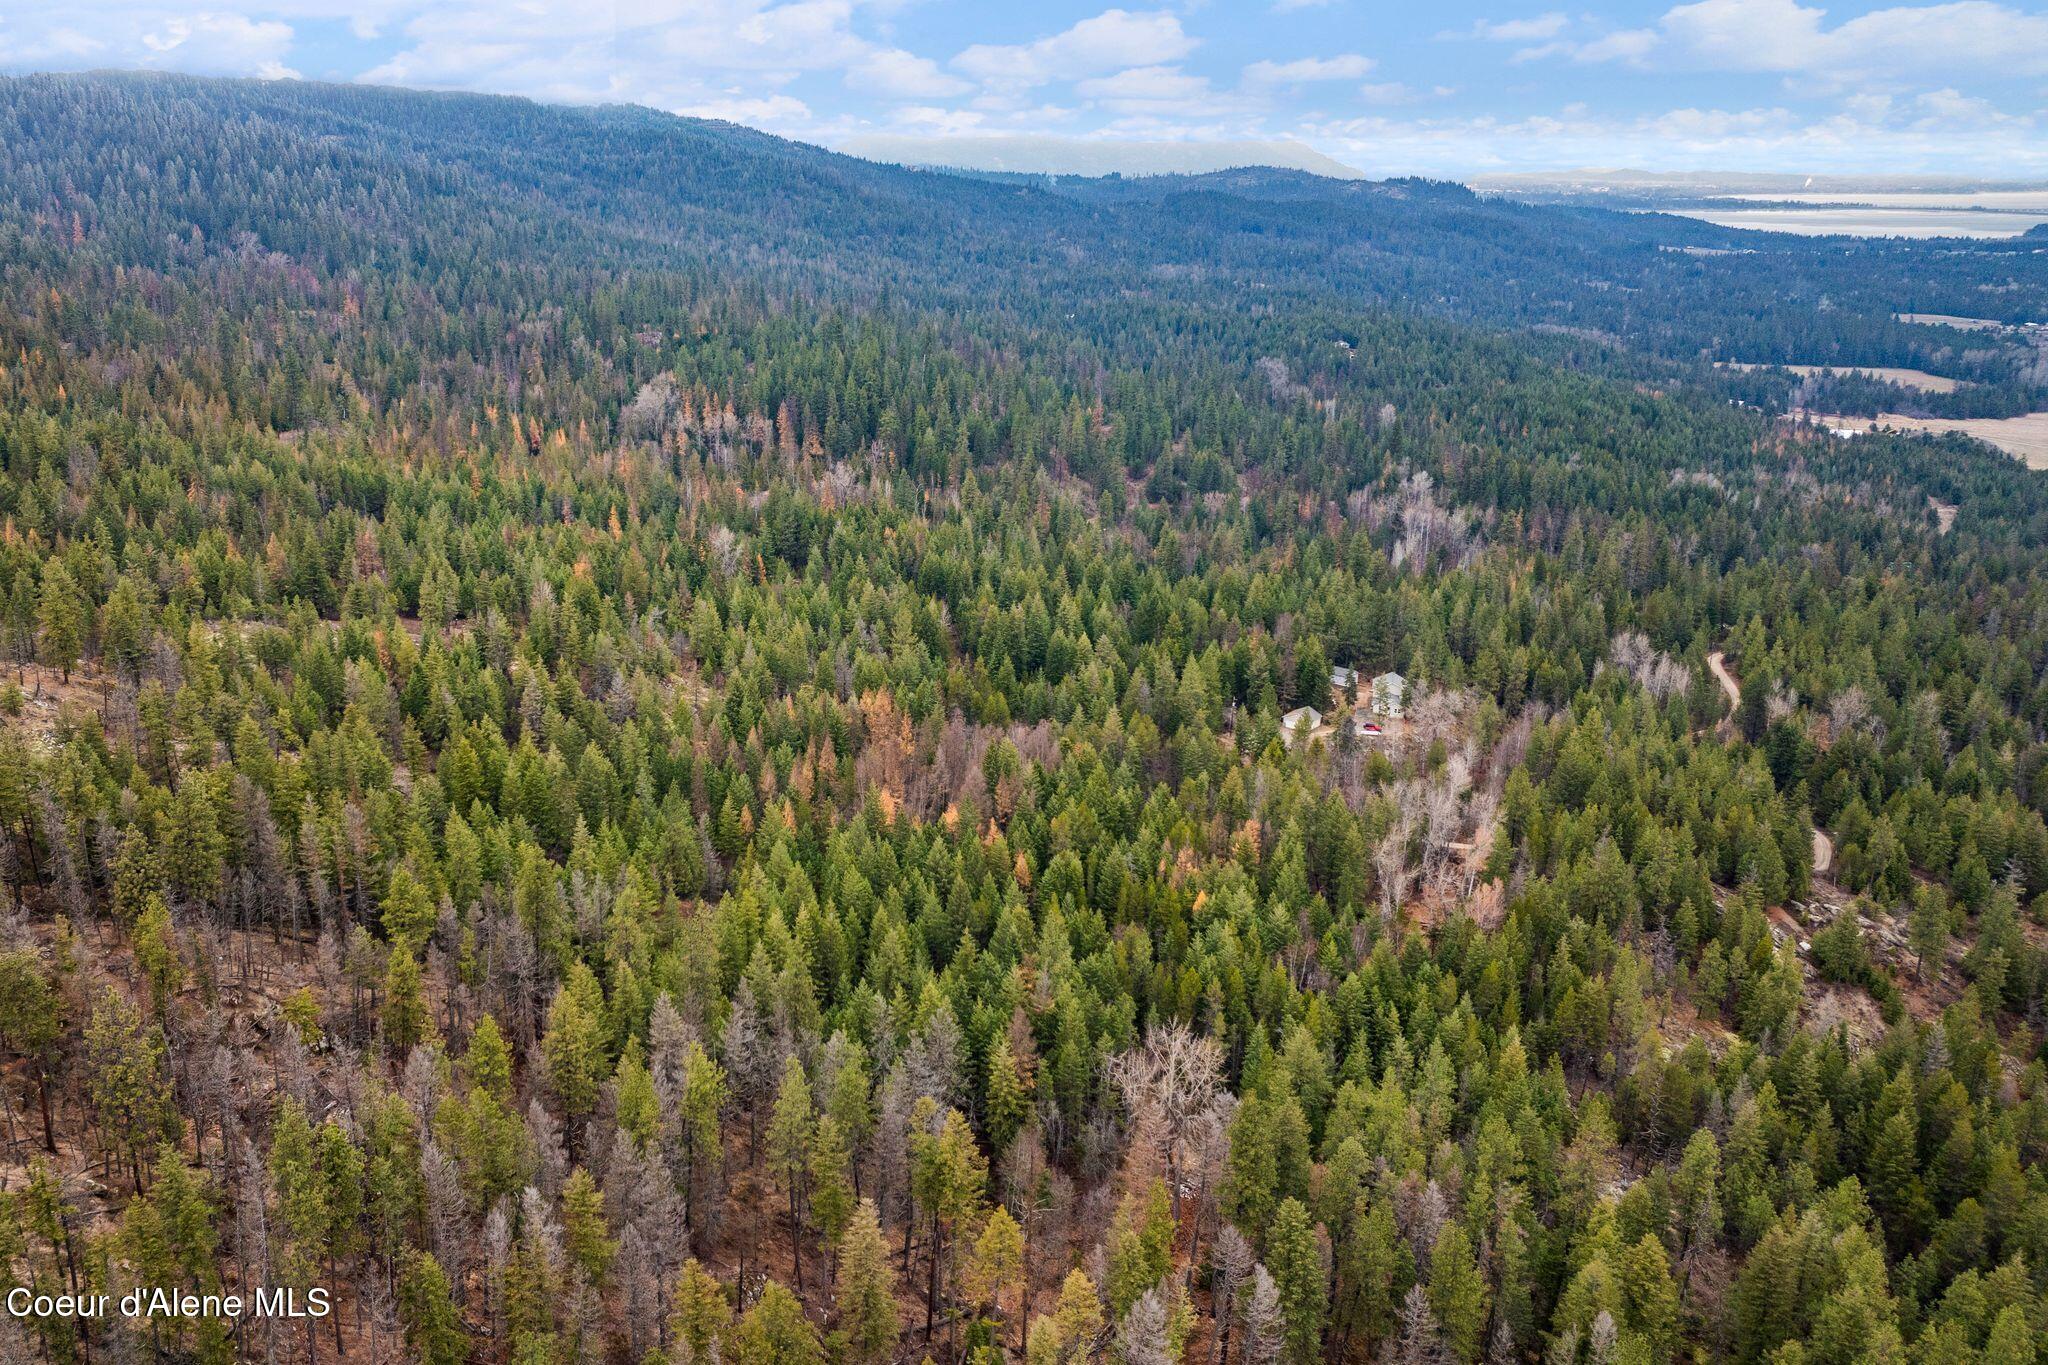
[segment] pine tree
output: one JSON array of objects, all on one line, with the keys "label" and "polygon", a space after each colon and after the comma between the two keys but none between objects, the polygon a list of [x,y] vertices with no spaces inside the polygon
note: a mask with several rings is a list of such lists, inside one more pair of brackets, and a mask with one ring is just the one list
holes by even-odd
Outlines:
[{"label": "pine tree", "polygon": [[1301,1202],[1290,1197],[1279,1204],[1267,1241],[1267,1265],[1278,1289],[1284,1328],[1284,1357],[1292,1365],[1309,1365],[1320,1356],[1321,1340],[1327,1308],[1327,1291],[1323,1264],[1311,1218]]},{"label": "pine tree", "polygon": [[1163,1181],[1155,1180],[1147,1187],[1142,1210],[1134,1196],[1127,1195],[1120,1203],[1110,1228],[1105,1285],[1111,1318],[1119,1322],[1144,1292],[1157,1284],[1171,1270],[1173,1226],[1170,1204]]},{"label": "pine tree", "polygon": [[1916,956],[1916,975],[1923,983],[1927,978],[1930,963],[1937,963],[1945,958],[1950,934],[1950,909],[1946,892],[1938,885],[1919,885],[1914,888],[1909,930],[1911,944]]},{"label": "pine tree", "polygon": [[136,962],[149,984],[153,1014],[160,1020],[165,1019],[172,999],[184,982],[184,967],[170,913],[161,896],[152,893],[146,900],[134,927],[132,939]]},{"label": "pine tree", "polygon": [[1025,1242],[1022,1228],[1004,1207],[998,1204],[990,1213],[976,1239],[964,1278],[964,1287],[969,1301],[983,1308],[1001,1312],[1003,1295],[1009,1287],[1020,1284],[1024,1269]]},{"label": "pine tree", "polygon": [[381,1016],[386,1044],[395,1056],[404,1056],[423,1039],[429,1027],[420,966],[407,946],[401,943],[394,945],[387,961]]},{"label": "pine tree", "polygon": [[2034,1365],[2039,1357],[2038,1337],[2023,1308],[2016,1303],[2002,1309],[1993,1322],[1984,1347],[1983,1365]]},{"label": "pine tree", "polygon": [[548,1013],[547,1031],[540,1044],[548,1084],[566,1116],[573,1121],[594,1110],[607,1069],[599,1018],[586,1004],[581,993],[566,982],[558,988]]},{"label": "pine tree", "polygon": [[1412,1272],[1412,1255],[1397,1230],[1389,1203],[1383,1200],[1373,1204],[1364,1216],[1352,1220],[1352,1244],[1344,1260],[1347,1271],[1355,1277],[1358,1326],[1369,1342],[1381,1340],[1394,1330],[1399,1307],[1398,1285]]},{"label": "pine tree", "polygon": [[726,1072],[694,1041],[685,1048],[679,1123],[679,1184],[685,1198],[685,1217],[692,1227],[708,1229],[715,1223],[715,1194],[723,1169],[720,1117],[728,1095]]},{"label": "pine tree", "polygon": [[[119,1244],[139,1285],[183,1288],[199,1295],[216,1291],[220,1282],[211,1193],[207,1176],[186,1166],[179,1152],[168,1145],[160,1149],[148,1193],[130,1202],[121,1217]],[[150,1339],[157,1350],[186,1352],[195,1360],[224,1360],[230,1357],[229,1324],[215,1317],[191,1316],[150,1322]]]},{"label": "pine tree", "polygon": [[1076,1269],[1069,1272],[1062,1285],[1051,1324],[1051,1339],[1056,1349],[1056,1360],[1067,1361],[1086,1358],[1103,1331],[1104,1319],[1096,1286],[1083,1271]]},{"label": "pine tree", "polygon": [[1678,1294],[1663,1244],[1653,1234],[1645,1234],[1623,1253],[1618,1266],[1617,1281],[1623,1297],[1623,1320],[1626,1328],[1647,1345],[1653,1361],[1668,1360],[1676,1343],[1680,1308]]},{"label": "pine tree", "polygon": [[680,1272],[674,1299],[673,1331],[688,1353],[686,1361],[708,1362],[715,1345],[723,1339],[731,1321],[731,1309],[724,1289],[694,1257],[686,1260]]},{"label": "pine tree", "polygon": [[[304,1291],[319,1282],[331,1220],[327,1186],[319,1166],[315,1132],[297,1098],[286,1097],[273,1127],[269,1166],[270,1181],[276,1194],[280,1252],[275,1263],[286,1286]],[[312,1348],[314,1324],[309,1318],[306,1326],[308,1349]]]},{"label": "pine tree", "polygon": [[809,1083],[800,1060],[792,1054],[786,1062],[768,1133],[770,1166],[784,1185],[797,1292],[801,1293],[803,1281],[802,1240],[804,1207],[808,1189],[810,1153],[815,1127],[813,1104]]},{"label": "pine tree", "polygon": [[863,1199],[854,1215],[841,1248],[835,1293],[840,1331],[846,1344],[846,1357],[854,1365],[874,1365],[891,1357],[902,1328],[895,1300],[895,1275],[874,1201]]},{"label": "pine tree", "polygon": [[149,646],[150,629],[147,611],[137,583],[125,574],[116,582],[101,613],[100,634],[102,656],[127,677],[132,685],[139,685],[141,666]]},{"label": "pine tree", "polygon": [[991,1150],[999,1156],[1008,1151],[1029,1112],[1029,1094],[1007,1036],[999,1038],[994,1052],[990,1055],[984,1120]]},{"label": "pine tree", "polygon": [[809,1198],[811,1213],[828,1245],[838,1246],[854,1213],[855,1199],[850,1160],[840,1125],[834,1116],[828,1112],[817,1119],[808,1160]]},{"label": "pine tree", "polygon": [[462,1365],[469,1360],[473,1342],[464,1328],[445,1273],[439,1262],[429,1253],[413,1252],[408,1255],[398,1288],[399,1313],[408,1346],[420,1365]]},{"label": "pine tree", "polygon": [[137,1014],[120,997],[110,992],[101,999],[84,1031],[84,1048],[88,1095],[102,1130],[117,1152],[125,1153],[135,1185],[141,1186],[141,1155],[180,1135],[183,1125],[176,1111],[167,1073],[167,1050],[161,1031],[144,1028]]},{"label": "pine tree", "polygon": [[1448,1347],[1461,1361],[1476,1361],[1483,1339],[1486,1317],[1486,1289],[1462,1225],[1447,1222],[1439,1234],[1430,1258],[1429,1303]]},{"label": "pine tree", "polygon": [[422,951],[434,929],[438,912],[431,896],[409,867],[402,865],[393,871],[383,902],[380,921],[390,941],[416,956]]},{"label": "pine tree", "polygon": [[83,594],[62,561],[54,557],[44,565],[42,587],[37,613],[42,657],[47,666],[58,668],[67,684],[83,648],[88,628],[87,605]]},{"label": "pine tree", "polygon": [[603,1193],[586,1170],[579,1166],[572,1171],[564,1185],[562,1196],[563,1235],[567,1253],[592,1285],[603,1285],[617,1247],[608,1236]]},{"label": "pine tree", "polygon": [[770,1280],[758,1301],[748,1310],[730,1334],[729,1365],[823,1365],[823,1347],[799,1300],[783,1285]]},{"label": "pine tree", "polygon": [[46,1151],[57,1152],[49,1089],[49,1069],[56,1047],[63,1035],[65,1019],[62,997],[42,954],[30,946],[0,952],[0,1046],[30,1064],[36,1079]]},{"label": "pine tree", "polygon": [[952,1257],[946,1232],[979,1210],[988,1169],[965,1118],[956,1110],[947,1110],[936,1132],[918,1131],[912,1139],[912,1194],[930,1221],[930,1260],[926,1299],[926,1333],[929,1338],[938,1315]]}]

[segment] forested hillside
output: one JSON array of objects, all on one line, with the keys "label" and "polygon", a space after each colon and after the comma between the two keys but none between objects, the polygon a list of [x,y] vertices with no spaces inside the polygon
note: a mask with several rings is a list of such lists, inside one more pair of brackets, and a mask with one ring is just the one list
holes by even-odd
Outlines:
[{"label": "forested hillside", "polygon": [[2048,742],[2048,486],[1975,443],[1808,434],[1728,399],[1776,381],[1712,371],[1730,337],[1907,364],[1930,331],[1893,315],[2029,307],[2048,280],[2011,244],[1866,246],[1753,238],[1679,220],[1484,203],[1453,187],[1236,173],[1195,182],[1019,183],[878,168],[717,124],[401,91],[106,76],[0,82],[0,1290],[329,1291],[326,1317],[0,1315],[0,1359],[685,1365],[1433,1362],[2032,1362],[2048,1321]]}]

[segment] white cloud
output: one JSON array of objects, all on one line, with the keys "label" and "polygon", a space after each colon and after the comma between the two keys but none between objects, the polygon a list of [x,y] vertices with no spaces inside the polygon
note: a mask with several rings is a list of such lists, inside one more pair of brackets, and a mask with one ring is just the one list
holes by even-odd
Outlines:
[{"label": "white cloud", "polygon": [[1508,119],[1488,115],[1436,118],[1398,118],[1380,115],[1308,122],[1297,134],[1320,149],[1376,174],[1416,172],[1461,174],[1592,165],[1651,166],[1668,169],[1887,173],[1905,170],[1937,170],[2016,177],[2048,174],[2048,142],[2039,117],[2005,114],[1981,100],[1944,90],[1908,99],[1846,101],[1838,112],[1809,115],[1781,107],[1723,109],[1686,107],[1635,117],[1606,116],[1576,104],[1554,114]]},{"label": "white cloud", "polygon": [[965,93],[972,88],[971,83],[944,71],[932,60],[901,49],[878,49],[849,67],[845,81],[850,87],[892,99],[941,99]]},{"label": "white cloud", "polygon": [[1357,94],[1364,103],[1380,106],[1411,104],[1432,98],[1445,98],[1456,92],[1450,87],[1437,86],[1427,90],[1418,89],[1402,82],[1367,83],[1358,87]]},{"label": "white cloud", "polygon": [[680,106],[672,111],[690,117],[721,120],[761,128],[792,127],[807,124],[811,118],[811,110],[802,100],[779,94],[762,97],[751,97],[733,94],[725,97],[714,97],[695,104]]},{"label": "white cloud", "polygon": [[[854,0],[627,0],[594,7],[576,0],[529,0],[510,6],[495,0],[407,0],[416,10],[395,28],[399,49],[360,79],[373,82],[510,93],[559,102],[623,101],[696,116],[723,118],[809,138],[827,131],[808,102],[787,89],[806,75],[840,73],[850,85],[904,99],[942,98],[966,88],[926,61],[890,46],[877,45],[854,31]],[[297,0],[318,5],[336,0]]]},{"label": "white cloud", "polygon": [[1564,13],[1552,11],[1533,17],[1490,22],[1483,20],[1477,21],[1469,32],[1441,35],[1447,37],[1470,37],[1499,42],[1531,42],[1555,37],[1567,28],[1568,20]]},{"label": "white cloud", "polygon": [[1286,62],[1258,61],[1244,67],[1243,80],[1247,86],[1280,86],[1332,80],[1355,80],[1369,73],[1375,65],[1373,59],[1352,53],[1322,58],[1310,57]]},{"label": "white cloud", "polygon": [[1185,100],[1199,97],[1209,90],[1207,79],[1191,75],[1174,66],[1156,65],[1125,70],[1109,76],[1093,78],[1077,82],[1077,92],[1088,98],[1130,100]]},{"label": "white cloud", "polygon": [[1113,8],[1060,32],[1022,45],[975,44],[958,53],[952,65],[970,76],[993,86],[1028,87],[1118,70],[1160,65],[1178,60],[1192,52],[1198,43],[1183,30],[1178,16],[1166,11],[1135,12]]},{"label": "white cloud", "polygon": [[1948,3],[1878,9],[1828,28],[1825,10],[1800,5],[1797,0],[1697,0],[1668,10],[1654,29],[1624,30],[1586,44],[1565,45],[1565,53],[1585,62],[1614,60],[1723,71],[1812,75],[1836,83],[1888,76],[1912,78],[1941,73],[1976,72],[1997,76],[2048,74],[2048,14],[2026,12],[1989,0],[1952,0]]},{"label": "white cloud", "polygon": [[281,60],[293,41],[293,28],[279,21],[258,22],[241,15],[212,13],[174,16],[140,35],[141,42],[157,60],[174,59],[181,70],[209,72],[251,72],[271,79],[296,76]]},{"label": "white cloud", "polygon": [[1143,120],[1146,131],[1156,128],[1160,120],[1195,118],[1210,120],[1230,116],[1243,116],[1263,107],[1263,101],[1246,93],[1214,90],[1206,77],[1186,72],[1176,65],[1150,65],[1077,81],[1074,86],[1075,93],[1098,107],[1123,116],[1120,121],[1110,123],[1104,131],[1134,126],[1131,120]]},{"label": "white cloud", "polygon": [[1660,37],[1653,29],[1624,29],[1610,33],[1579,46],[1572,54],[1575,60],[1586,63],[1619,61],[1635,64],[1641,63],[1657,46]]},{"label": "white cloud", "polygon": [[83,3],[32,9],[0,17],[0,66],[24,69],[73,69],[83,66],[163,67],[197,74],[281,78],[297,75],[285,64],[295,37],[292,25],[275,19],[258,20],[239,13],[209,10],[189,11],[162,7]]}]

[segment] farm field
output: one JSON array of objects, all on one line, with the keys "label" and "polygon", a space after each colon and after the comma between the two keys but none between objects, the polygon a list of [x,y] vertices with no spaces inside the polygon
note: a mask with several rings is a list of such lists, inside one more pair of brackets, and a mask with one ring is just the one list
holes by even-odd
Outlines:
[{"label": "farm field", "polygon": [[1952,419],[1911,417],[1899,414],[1882,414],[1872,417],[1803,413],[1798,416],[1833,429],[1861,431],[1892,430],[1938,434],[1954,431],[1980,439],[2022,460],[2030,469],[2048,469],[2048,411],[2007,418]]},{"label": "farm field", "polygon": [[1829,373],[1862,375],[1933,393],[1951,393],[1964,386],[1964,382],[1918,369],[1886,366],[1832,366],[1801,364],[1772,365],[1749,362],[1716,362],[1720,367],[1740,371],[1750,371],[1777,368],[1804,376],[1819,375]]},{"label": "farm field", "polygon": [[1914,324],[1947,326],[1961,330],[1972,331],[1999,332],[2015,325],[1997,320],[1936,313],[1901,312],[1894,315],[1897,321]]}]

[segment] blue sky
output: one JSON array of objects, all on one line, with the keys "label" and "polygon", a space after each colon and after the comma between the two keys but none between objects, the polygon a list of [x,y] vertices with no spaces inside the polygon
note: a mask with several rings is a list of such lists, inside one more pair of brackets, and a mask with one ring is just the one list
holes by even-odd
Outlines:
[{"label": "blue sky", "polygon": [[131,67],[483,90],[565,102],[614,100],[727,119],[828,145],[865,134],[939,136],[1020,133],[1184,141],[1291,137],[1368,172],[1451,174],[1578,167],[1829,172],[1941,171],[2007,177],[2048,177],[2048,9],[2000,0],[1814,6],[1794,0],[1593,0],[1593,9],[1528,2],[1396,4],[1383,0],[1299,0],[1106,7],[1098,3],[990,4],[950,0],[304,0],[69,0],[0,0],[0,70]]}]

